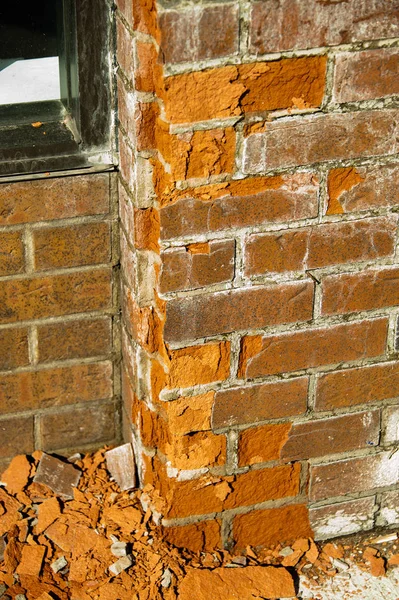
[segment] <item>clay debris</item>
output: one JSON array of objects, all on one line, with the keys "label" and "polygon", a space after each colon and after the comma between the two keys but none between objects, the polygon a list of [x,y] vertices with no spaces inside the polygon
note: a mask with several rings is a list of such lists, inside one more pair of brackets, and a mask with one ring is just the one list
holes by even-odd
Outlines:
[{"label": "clay debris", "polygon": [[37,452],[29,457],[16,457],[1,477],[0,498],[0,597],[5,600],[165,600],[247,598],[295,598],[296,591],[294,572],[318,583],[348,569],[348,563],[355,561],[364,569],[379,577],[384,576],[387,568],[399,564],[399,557],[395,535],[387,542],[375,541],[377,548],[366,540],[355,549],[338,543],[316,544],[311,539],[299,539],[290,545],[256,550],[248,547],[237,557],[224,550],[195,553],[170,545],[163,537],[163,528],[154,523],[150,509],[144,510],[148,492],[122,490],[107,469],[107,448],[90,455],[73,457],[73,463]]}]

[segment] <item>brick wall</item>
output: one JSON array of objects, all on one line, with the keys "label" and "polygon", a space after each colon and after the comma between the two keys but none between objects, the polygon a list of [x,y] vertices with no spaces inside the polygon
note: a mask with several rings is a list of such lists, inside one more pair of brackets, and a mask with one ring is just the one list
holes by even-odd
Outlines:
[{"label": "brick wall", "polygon": [[116,205],[114,175],[105,174],[82,175],[0,184],[0,473],[13,455],[40,449],[68,454],[114,441],[119,437],[118,374],[112,363],[118,352],[117,301],[114,268],[118,261],[118,253],[115,245]]},{"label": "brick wall", "polygon": [[397,214],[399,202],[399,87],[399,2],[293,0],[185,3],[119,0],[118,37],[121,175],[120,192],[122,231],[123,329],[125,436],[132,436],[142,481],[171,541],[196,549],[271,544],[310,534],[323,538],[398,523],[399,454],[394,452],[398,436],[399,411]]}]

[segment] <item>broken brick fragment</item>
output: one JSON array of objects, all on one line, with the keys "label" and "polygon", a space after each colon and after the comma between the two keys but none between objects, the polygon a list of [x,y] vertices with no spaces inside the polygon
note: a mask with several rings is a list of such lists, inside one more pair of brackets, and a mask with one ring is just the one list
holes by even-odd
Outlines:
[{"label": "broken brick fragment", "polygon": [[77,486],[80,478],[81,474],[72,464],[64,462],[54,457],[44,453],[41,458],[34,478],[34,482],[45,485],[55,493],[66,499],[73,499],[73,488]]}]

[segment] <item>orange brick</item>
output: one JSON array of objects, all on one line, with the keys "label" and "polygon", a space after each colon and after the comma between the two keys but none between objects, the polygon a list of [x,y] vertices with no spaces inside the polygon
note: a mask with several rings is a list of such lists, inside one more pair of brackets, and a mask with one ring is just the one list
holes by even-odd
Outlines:
[{"label": "orange brick", "polygon": [[369,321],[332,326],[324,329],[316,329],[261,338],[261,344],[245,355],[245,345],[252,342],[251,338],[244,338],[243,344],[244,352],[244,358],[241,362],[240,369],[241,376],[250,377],[255,377],[287,372],[327,365],[382,355],[385,350],[387,334],[387,319],[377,319]]},{"label": "orange brick", "polygon": [[207,520],[197,523],[178,526],[164,527],[163,532],[163,538],[174,546],[187,549],[193,552],[208,552],[221,547],[221,523],[217,520]]},{"label": "orange brick", "polygon": [[29,364],[28,335],[28,330],[25,328],[19,328],[17,329],[5,329],[0,330],[0,346],[1,350],[0,357],[0,370],[6,370],[11,369]]},{"label": "orange brick", "polygon": [[55,268],[100,264],[109,262],[111,257],[110,236],[110,228],[108,223],[87,223],[73,226],[41,229],[34,232],[35,259],[35,266],[37,270],[43,270]]},{"label": "orange brick", "polygon": [[319,268],[331,265],[348,263],[369,260],[393,255],[395,246],[395,234],[397,226],[396,217],[369,219],[347,223],[335,223],[269,234],[253,235],[249,237],[246,247],[246,275],[257,275],[270,272],[294,271]]},{"label": "orange brick", "polygon": [[24,271],[24,251],[21,232],[2,232],[0,235],[0,246],[1,250],[0,257],[0,276],[12,275]]},{"label": "orange brick", "polygon": [[8,183],[0,185],[0,225],[15,224],[90,215],[103,214],[109,212],[109,174],[93,174],[95,175],[76,176],[44,179],[40,180],[14,183]]},{"label": "orange brick", "polygon": [[153,43],[136,40],[136,60],[137,58],[135,73],[135,86],[138,91],[147,92],[155,92],[161,87],[162,70],[162,66],[159,64],[157,51]]},{"label": "orange brick", "polygon": [[235,157],[235,132],[233,128],[226,128],[225,130],[219,129],[200,131],[176,135],[172,137],[170,154],[171,166],[173,177],[177,180],[208,177],[212,175],[218,175],[226,173],[232,173],[234,169]]},{"label": "orange brick", "polygon": [[348,313],[399,305],[399,269],[394,267],[387,267],[389,268],[378,270],[370,270],[354,274],[343,274],[324,277],[322,284],[322,313],[327,315]]},{"label": "orange brick", "polygon": [[154,0],[136,0],[133,2],[130,0],[122,0],[124,4],[128,4],[132,5],[132,9],[133,25],[134,29],[142,33],[148,34],[154,37],[159,43],[160,39],[160,34],[157,21],[157,15],[156,4]]},{"label": "orange brick", "polygon": [[0,282],[0,322],[7,323],[25,320],[107,309],[111,307],[111,269],[104,268],[60,275],[37,277],[29,279],[14,279]]},{"label": "orange brick", "polygon": [[264,425],[260,427],[247,429],[240,433],[239,438],[238,446],[239,466],[253,465],[253,464],[280,459],[280,453],[286,442],[292,425],[291,423],[282,423],[280,424]]},{"label": "orange brick", "polygon": [[173,388],[183,388],[227,379],[230,372],[230,342],[222,342],[220,343],[208,344],[200,346],[194,346],[176,350],[170,351],[170,369],[166,387]]},{"label": "orange brick", "polygon": [[340,198],[357,186],[363,181],[363,179],[358,170],[352,167],[348,167],[346,168],[340,168],[331,170],[328,175],[328,208],[326,214],[343,214],[344,209],[340,201]]},{"label": "orange brick", "polygon": [[159,212],[153,208],[148,208],[146,209],[134,209],[134,239],[135,247],[139,249],[150,250],[157,252],[159,251],[160,221]]},{"label": "orange brick", "polygon": [[267,111],[286,108],[320,106],[324,93],[326,57],[304,57],[306,58],[283,59],[278,61],[230,66],[174,76],[165,80],[165,98],[167,118],[174,123],[181,123],[236,116],[250,112]]},{"label": "orange brick", "polygon": [[264,546],[269,547],[280,543],[281,544],[291,542],[299,538],[304,538],[313,537],[313,533],[309,521],[309,516],[307,506],[298,504],[294,505],[256,511],[252,511],[246,514],[235,516],[233,523],[233,533],[236,550],[243,550],[248,545],[255,546]]},{"label": "orange brick", "polygon": [[163,338],[162,334],[163,330],[163,324],[162,317],[155,308],[151,306],[139,307],[135,301],[133,294],[129,288],[123,285],[122,292],[122,312],[125,325],[131,337],[150,353],[158,351],[164,353]]},{"label": "orange brick", "polygon": [[183,436],[173,435],[169,435],[169,441],[163,451],[167,459],[170,463],[171,467],[181,470],[192,470],[225,465],[226,459],[226,437],[223,435],[216,435],[211,432],[198,432]]},{"label": "orange brick", "polygon": [[[0,420],[0,458],[8,457],[12,457],[18,454],[30,454],[34,449],[34,420],[32,416],[27,417],[13,417]],[[11,412],[11,410],[6,412]]]},{"label": "orange brick", "polygon": [[81,320],[47,324],[38,326],[37,330],[38,336],[38,342],[39,362],[47,362],[55,360],[65,360],[75,358],[83,358],[93,356],[99,356],[107,354],[111,352],[112,343],[111,332],[111,319],[108,317],[89,320]]},{"label": "orange brick", "polygon": [[301,377],[286,381],[256,385],[246,387],[221,390],[216,392],[211,424],[215,428],[222,428],[239,424],[249,424],[268,419],[275,419],[304,414],[307,407],[308,377]]},{"label": "orange brick", "polygon": [[300,464],[292,465],[286,465],[268,469],[252,470],[240,475],[225,478],[205,476],[195,480],[179,481],[163,477],[161,487],[161,495],[166,498],[168,506],[166,516],[170,518],[186,517],[192,515],[208,514],[242,506],[248,506],[258,503],[297,495],[299,491],[300,469]]},{"label": "orange brick", "polygon": [[317,383],[316,394],[316,410],[322,411],[376,402],[397,397],[399,393],[399,363],[391,363],[338,371],[320,376]]},{"label": "orange brick", "polygon": [[112,397],[112,364],[108,362],[98,363],[48,369],[41,369],[36,371],[5,374],[0,377],[0,414],[4,414],[39,408],[43,408],[106,399]]},{"label": "orange brick", "polygon": [[211,416],[214,399],[214,392],[212,391],[205,394],[191,397],[186,397],[171,401],[165,403],[163,410],[167,416],[168,423],[171,434],[176,435],[182,435],[193,432],[203,431],[207,431],[211,429]]},{"label": "orange brick", "polygon": [[41,442],[43,450],[48,451],[54,451],[69,448],[75,449],[87,445],[92,444],[98,446],[107,442],[112,442],[115,438],[115,423],[116,413],[114,404],[97,404],[93,407],[81,408],[75,408],[55,414],[44,414],[39,418],[41,437]]}]

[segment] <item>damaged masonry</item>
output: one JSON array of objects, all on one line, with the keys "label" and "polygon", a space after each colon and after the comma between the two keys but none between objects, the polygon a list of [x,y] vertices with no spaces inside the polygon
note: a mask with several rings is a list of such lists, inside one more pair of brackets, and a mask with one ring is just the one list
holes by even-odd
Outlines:
[{"label": "damaged masonry", "polygon": [[[166,600],[195,598],[199,600],[235,598],[244,600],[256,597],[279,598],[333,598],[318,595],[327,586],[348,584],[353,574],[353,590],[364,594],[366,589],[371,589],[367,577],[387,580],[381,587],[388,591],[385,600],[390,600],[390,586],[395,580],[393,567],[399,565],[399,546],[396,533],[349,543],[330,543],[316,545],[311,539],[301,538],[290,545],[256,550],[248,546],[240,556],[225,551],[201,552],[196,553],[174,547],[165,540],[163,528],[154,524],[150,511],[143,510],[143,497],[152,490],[122,490],[107,470],[107,451],[102,450],[90,455],[73,457],[70,463],[37,451],[33,456],[17,456],[3,475],[0,490],[0,595],[1,599],[52,600]],[[112,450],[114,474],[118,474],[119,466],[115,466],[115,455],[119,456],[122,464],[126,459],[126,446]]]}]

